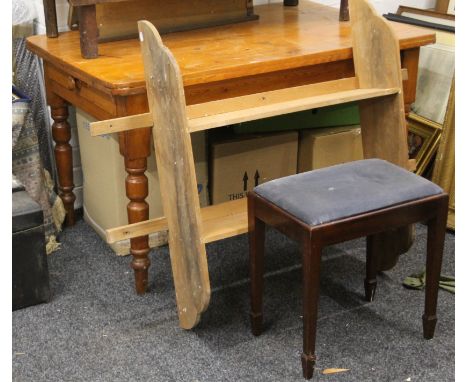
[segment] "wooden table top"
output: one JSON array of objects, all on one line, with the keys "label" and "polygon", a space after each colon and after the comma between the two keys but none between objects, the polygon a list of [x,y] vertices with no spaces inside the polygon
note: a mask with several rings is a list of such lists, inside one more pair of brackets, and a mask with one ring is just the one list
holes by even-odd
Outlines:
[{"label": "wooden table top", "polygon": [[[348,59],[352,58],[350,26],[348,22],[338,22],[338,10],[333,8],[302,0],[298,7],[285,7],[280,3],[256,6],[254,11],[260,16],[259,20],[182,32],[173,33],[162,36],[164,43],[173,53],[180,66],[185,86],[242,77],[255,74],[264,73]],[[99,57],[95,59],[85,59],[81,57],[78,31],[64,32],[57,38],[48,38],[44,35],[36,35],[28,38],[28,48],[45,60],[61,68],[71,75],[93,85],[116,94],[124,94],[145,87],[143,66],[138,39],[127,40],[103,43],[99,45]],[[422,46],[435,42],[435,34],[429,30],[399,23],[391,23],[400,42],[401,50]]]}]

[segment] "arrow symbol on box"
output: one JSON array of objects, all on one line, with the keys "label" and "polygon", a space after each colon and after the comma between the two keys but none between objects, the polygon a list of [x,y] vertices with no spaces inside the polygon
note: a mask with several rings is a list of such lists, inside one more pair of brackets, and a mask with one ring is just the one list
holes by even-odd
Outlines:
[{"label": "arrow symbol on box", "polygon": [[244,191],[247,191],[247,186],[248,176],[246,171],[244,174],[243,180],[244,184]]},{"label": "arrow symbol on box", "polygon": [[256,170],[256,172],[254,176],[255,182],[255,186],[258,186],[258,184],[260,176],[258,170]]}]

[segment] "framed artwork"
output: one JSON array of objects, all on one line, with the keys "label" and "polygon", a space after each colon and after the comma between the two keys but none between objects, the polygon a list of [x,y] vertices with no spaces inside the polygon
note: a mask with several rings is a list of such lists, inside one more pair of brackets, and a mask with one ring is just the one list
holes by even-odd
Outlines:
[{"label": "framed artwork", "polygon": [[396,14],[401,16],[413,18],[423,21],[455,27],[455,15],[453,14],[444,13],[433,10],[400,5],[397,10]]},{"label": "framed artwork", "polygon": [[435,8],[438,12],[450,14],[455,14],[455,0],[436,0]]},{"label": "framed artwork", "polygon": [[454,15],[455,13],[455,0],[450,0],[449,3],[447,11],[448,14],[450,14]]},{"label": "framed artwork", "polygon": [[407,118],[408,130],[408,142],[409,158],[416,160],[416,168],[415,173],[419,175],[423,174],[432,159],[436,153],[439,145],[442,129],[442,125],[413,113],[410,113]]}]

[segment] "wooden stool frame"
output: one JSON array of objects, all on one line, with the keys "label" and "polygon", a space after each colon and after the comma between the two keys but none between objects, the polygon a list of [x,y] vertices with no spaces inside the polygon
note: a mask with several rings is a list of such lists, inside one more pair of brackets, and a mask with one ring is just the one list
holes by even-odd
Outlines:
[{"label": "wooden stool frame", "polygon": [[[154,232],[169,230],[169,244],[180,326],[191,330],[199,321],[202,313],[208,306],[211,294],[205,244],[211,242],[244,233],[248,230],[246,200],[242,199],[202,208],[199,204],[190,134],[194,132],[321,107],[359,101],[364,157],[383,159],[404,168],[409,168],[407,136],[402,89],[403,73],[401,69],[399,42],[389,24],[364,0],[349,0],[353,41],[353,58],[356,76],[342,79],[270,91],[186,106],[182,75],[175,59],[151,23],[142,20],[138,23],[142,50],[149,107],[149,113],[91,123],[90,130],[93,136],[137,129],[152,129],[164,217],[106,230],[108,243],[126,239],[134,240]],[[133,250],[133,265],[137,282],[146,286],[149,263],[146,252]],[[376,247],[382,248],[382,242],[376,241]]]},{"label": "wooden stool frame", "polygon": [[303,288],[303,352],[301,357],[304,378],[310,379],[313,374],[316,359],[315,347],[319,293],[321,251],[325,246],[367,236],[366,275],[364,283],[366,301],[373,301],[377,284],[376,275],[377,254],[373,249],[373,242],[376,234],[395,228],[422,221],[427,221],[428,226],[426,272],[426,286],[423,322],[423,332],[426,339],[433,338],[437,318],[436,313],[438,290],[438,283],[440,275],[448,208],[448,197],[446,193],[417,200],[311,227],[254,192],[248,192],[248,212],[250,255],[251,301],[251,332],[256,336],[261,335],[263,315],[262,307],[265,229],[265,225],[269,225],[289,237],[299,242],[302,248]]}]

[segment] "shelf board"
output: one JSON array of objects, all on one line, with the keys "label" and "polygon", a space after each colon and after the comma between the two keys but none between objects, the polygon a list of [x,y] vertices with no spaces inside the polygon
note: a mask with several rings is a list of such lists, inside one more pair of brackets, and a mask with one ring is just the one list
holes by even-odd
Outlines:
[{"label": "shelf board", "polygon": [[[238,235],[247,232],[247,198],[236,200],[206,207],[201,209],[202,231],[203,242],[207,243]],[[108,243],[114,243],[121,240],[129,239],[150,234],[156,232],[165,231],[169,228],[165,217],[161,217],[106,230],[106,239]]]},{"label": "shelf board", "polygon": [[392,88],[388,89],[352,89],[333,93],[303,97],[289,101],[273,102],[258,106],[224,113],[209,115],[188,120],[189,132],[194,132],[243,122],[256,120],[322,107],[341,104],[373,98],[396,94],[401,90],[397,88]]},{"label": "shelf board", "polygon": [[[306,85],[254,94],[187,106],[186,109],[189,132],[195,132],[242,122],[261,119],[291,113],[317,108],[398,94],[402,90],[398,88],[380,88],[362,89],[357,87],[357,80],[354,76],[338,80]],[[90,125],[91,135],[94,136],[153,126],[153,116],[149,113],[95,122]]]}]

